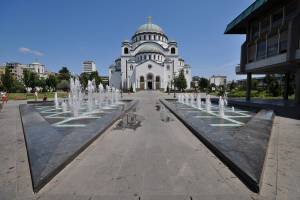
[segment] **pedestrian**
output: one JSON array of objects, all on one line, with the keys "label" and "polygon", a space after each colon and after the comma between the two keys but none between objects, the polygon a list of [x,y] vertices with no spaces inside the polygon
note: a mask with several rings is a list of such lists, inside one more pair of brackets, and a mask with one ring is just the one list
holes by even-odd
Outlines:
[{"label": "pedestrian", "polygon": [[35,96],[35,101],[37,101],[38,97],[38,92],[36,90],[34,94]]},{"label": "pedestrian", "polygon": [[5,105],[3,104],[8,102],[8,97],[5,91],[2,95],[2,104]]}]

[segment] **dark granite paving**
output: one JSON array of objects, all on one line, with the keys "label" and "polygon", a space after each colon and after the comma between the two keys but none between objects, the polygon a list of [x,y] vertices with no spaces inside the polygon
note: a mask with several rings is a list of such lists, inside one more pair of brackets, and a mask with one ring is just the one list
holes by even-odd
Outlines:
[{"label": "dark granite paving", "polygon": [[[65,123],[60,127],[55,125],[63,120],[65,118],[47,118],[52,114],[56,114],[54,107],[50,104],[34,104],[20,105],[20,110],[26,142],[27,152],[29,159],[33,189],[35,193],[39,190],[83,150],[112,124],[136,105],[137,101],[127,101],[125,104],[106,110],[102,113],[95,114],[97,118],[79,119],[75,119]],[[85,127],[72,127],[76,123],[85,124]],[[65,126],[71,125],[71,127],[67,127]]]},{"label": "dark granite paving", "polygon": [[264,162],[274,117],[273,111],[262,110],[257,113],[243,110],[235,109],[235,112],[231,112],[229,108],[225,111],[225,115],[230,117],[223,119],[217,116],[218,107],[213,105],[212,114],[206,112],[205,109],[201,111],[193,107],[169,100],[160,100],[172,112],[206,145],[254,192],[258,192],[260,188],[260,181],[263,169]]}]

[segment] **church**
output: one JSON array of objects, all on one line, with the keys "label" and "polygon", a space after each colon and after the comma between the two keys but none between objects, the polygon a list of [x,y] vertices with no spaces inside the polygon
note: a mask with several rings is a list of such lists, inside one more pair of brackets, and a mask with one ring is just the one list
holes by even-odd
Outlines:
[{"label": "church", "polygon": [[121,50],[121,56],[114,61],[116,62],[109,67],[109,86],[121,89],[128,89],[132,88],[134,91],[143,90],[159,90],[166,91],[168,87],[173,88],[173,79],[178,76],[181,70],[183,70],[187,83],[187,89],[190,89],[191,77],[191,67],[187,64],[185,64],[184,60],[179,56],[179,52],[177,42],[173,40],[169,40],[167,35],[161,27],[152,23],[151,17],[148,17],[148,22],[140,26],[131,39],[131,41],[126,40],[122,43]]}]

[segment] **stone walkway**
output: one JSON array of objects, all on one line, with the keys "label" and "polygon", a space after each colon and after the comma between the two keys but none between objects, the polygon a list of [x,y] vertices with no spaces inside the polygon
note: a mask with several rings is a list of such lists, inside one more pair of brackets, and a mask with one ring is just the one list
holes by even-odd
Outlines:
[{"label": "stone walkway", "polygon": [[91,145],[53,179],[37,194],[32,193],[28,164],[20,119],[16,103],[9,103],[0,114],[0,199],[54,199],[133,199],[186,199],[299,199],[300,195],[299,189],[300,181],[300,121],[277,117],[274,124],[267,158],[262,190],[259,195],[253,193],[225,166],[181,123],[172,114],[167,113],[171,121],[162,121],[162,113],[157,110],[159,106],[158,98],[167,95],[156,92],[139,92],[133,95],[125,95],[131,98],[136,98],[140,100],[136,113],[142,121],[141,126],[135,129],[128,128],[124,129],[116,128],[117,123]]}]

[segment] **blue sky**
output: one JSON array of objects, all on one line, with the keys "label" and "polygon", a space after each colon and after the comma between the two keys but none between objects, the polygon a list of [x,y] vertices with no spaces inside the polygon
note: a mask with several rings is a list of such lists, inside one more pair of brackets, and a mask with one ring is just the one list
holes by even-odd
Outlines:
[{"label": "blue sky", "polygon": [[120,54],[121,42],[126,39],[130,39],[139,26],[147,22],[147,16],[152,16],[153,22],[161,26],[165,31],[170,39],[174,39],[178,42],[180,54],[192,68],[192,74],[207,77],[214,75],[227,75],[231,79],[237,79],[242,78],[234,74],[234,66],[239,63],[240,51],[240,46],[245,39],[243,35],[223,35],[227,24],[243,10],[253,2],[253,0],[155,0],[148,1],[140,0],[87,0],[83,1],[67,0],[1,0],[0,5],[1,9],[0,16],[0,63],[14,61],[24,63],[30,63],[36,60],[44,64],[51,71],[57,71],[63,66],[68,66],[72,72],[80,73],[82,69],[81,62],[90,59],[95,61],[98,69],[102,75],[107,75],[108,67]]}]

